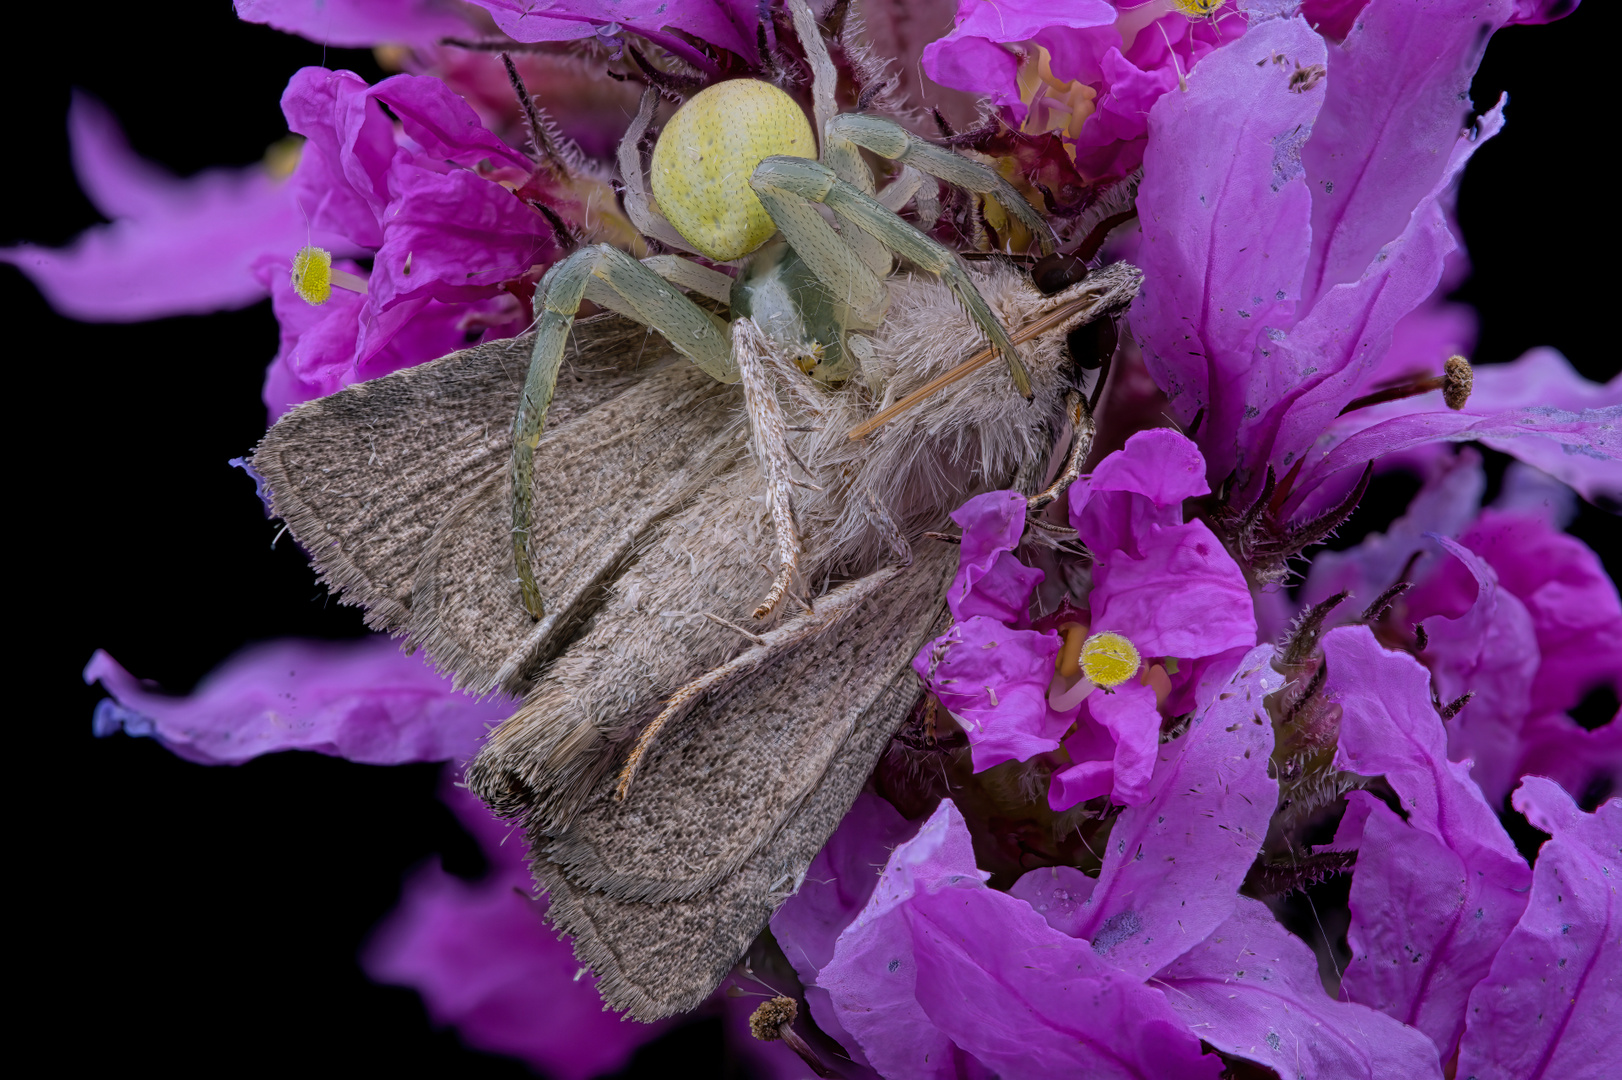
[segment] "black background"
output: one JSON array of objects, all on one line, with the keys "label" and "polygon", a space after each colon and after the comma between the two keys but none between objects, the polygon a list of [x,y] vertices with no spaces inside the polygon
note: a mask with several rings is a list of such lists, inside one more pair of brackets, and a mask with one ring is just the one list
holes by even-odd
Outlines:
[{"label": "black background", "polygon": [[[290,542],[275,547],[249,480],[225,464],[263,433],[260,383],[277,338],[268,303],[232,313],[130,325],[85,325],[56,317],[19,272],[0,266],[12,398],[6,424],[15,501],[9,519],[10,688],[23,704],[9,714],[11,864],[14,1044],[43,1046],[62,1071],[142,1063],[176,1074],[351,1071],[523,1076],[522,1065],[464,1049],[453,1033],[432,1029],[414,992],[370,985],[353,959],[411,868],[438,853],[453,872],[476,876],[483,857],[434,797],[438,767],[369,768],[310,754],[273,755],[237,768],[204,768],[177,760],[150,739],[92,739],[88,720],[99,694],[78,677],[93,648],[106,648],[132,672],[182,692],[244,643],[287,635],[339,638],[362,632],[355,611],[329,603]],[[277,98],[294,69],[321,62],[380,77],[369,52],[331,49],[236,20],[226,0],[209,3],[36,5],[10,27],[6,184],[0,241],[60,245],[100,219],[72,179],[64,124],[71,86],[83,87],[112,107],[139,153],[185,175],[211,165],[253,163],[285,130]],[[1562,24],[1510,28],[1496,36],[1473,91],[1478,106],[1511,92],[1507,129],[1478,153],[1464,179],[1459,213],[1476,270],[1460,294],[1483,313],[1478,362],[1507,361],[1536,344],[1556,345],[1591,379],[1616,373],[1615,337],[1599,329],[1616,302],[1601,297],[1615,192],[1599,159],[1608,141],[1596,46],[1615,39],[1603,4],[1591,3]],[[627,1076],[735,1074],[716,1023],[693,1025],[642,1051]],[[1618,570],[1615,520],[1587,506],[1575,529]],[[1407,491],[1379,486],[1340,543],[1388,521]]]}]

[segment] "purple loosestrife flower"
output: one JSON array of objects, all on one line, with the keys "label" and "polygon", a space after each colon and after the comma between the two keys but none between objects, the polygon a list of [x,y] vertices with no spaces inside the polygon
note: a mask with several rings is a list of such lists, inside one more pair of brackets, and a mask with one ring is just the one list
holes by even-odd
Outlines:
[{"label": "purple loosestrife flower", "polygon": [[1237,10],[1201,0],[1154,0],[1138,5],[1113,5],[1105,0],[1028,0],[1014,5],[977,0],[961,0],[953,31],[923,51],[924,70],[939,84],[986,95],[1026,134],[1058,133],[1082,177],[1090,180],[1126,176],[1142,162],[1148,113],[1157,99],[1176,88],[1193,65],[1218,46],[1243,34],[1246,20]]},{"label": "purple loosestrife flower", "polygon": [[1344,44],[1326,45],[1301,19],[1275,18],[1256,22],[1242,39],[1207,56],[1188,76],[1188,92],[1163,96],[1150,113],[1144,179],[1138,195],[1145,286],[1133,310],[1133,326],[1155,379],[1167,392],[1176,418],[1196,432],[1213,484],[1231,477],[1235,494],[1258,490],[1268,469],[1290,485],[1278,508],[1292,515],[1312,493],[1323,506],[1350,490],[1363,463],[1386,452],[1436,439],[1495,436],[1512,452],[1526,434],[1601,461],[1619,457],[1614,417],[1593,412],[1500,411],[1489,421],[1465,420],[1436,409],[1406,423],[1409,439],[1349,438],[1326,456],[1316,442],[1342,409],[1372,386],[1401,322],[1433,294],[1456,244],[1446,217],[1453,187],[1470,154],[1502,126],[1502,103],[1461,132],[1457,110],[1486,41],[1482,32],[1518,17],[1512,3],[1412,5],[1374,0],[1361,11]]},{"label": "purple loosestrife flower", "polygon": [[[913,668],[966,729],[976,771],[1064,748],[1072,764],[1053,773],[1052,806],[1059,810],[1107,793],[1119,804],[1138,805],[1145,800],[1162,721],[1159,707],[1169,699],[1174,713],[1185,711],[1202,676],[1225,677],[1224,667],[1256,643],[1256,626],[1247,585],[1232,557],[1203,521],[1183,522],[1183,500],[1207,493],[1204,464],[1192,442],[1170,430],[1140,432],[1069,490],[1070,521],[1092,554],[1091,590],[1076,599],[1076,615],[1052,629],[1031,629],[1028,604],[1046,572],[1022,565],[1013,554],[1024,530],[1025,499],[1012,491],[978,496],[953,515],[963,531],[963,559],[947,599],[956,624],[919,653]],[[1160,693],[1149,686],[1152,668],[1136,679],[1137,660],[1102,693],[1081,669],[1075,649],[1088,634],[1124,636],[1141,656],[1160,659]],[[1061,654],[1068,638],[1072,645],[1068,672]]]}]

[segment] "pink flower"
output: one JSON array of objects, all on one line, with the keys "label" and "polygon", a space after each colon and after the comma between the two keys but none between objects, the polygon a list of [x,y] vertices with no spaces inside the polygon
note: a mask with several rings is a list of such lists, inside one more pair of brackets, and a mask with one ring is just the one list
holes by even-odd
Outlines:
[{"label": "pink flower", "polygon": [[1245,18],[1232,8],[1216,18],[1190,17],[1168,0],[1119,7],[1103,0],[1064,3],[1053,0],[1026,0],[1012,5],[981,0],[961,0],[953,31],[923,51],[924,70],[939,84],[988,96],[995,106],[1007,109],[1015,125],[1028,134],[1058,131],[1083,178],[1093,180],[1127,175],[1142,162],[1148,113],[1158,98],[1172,90],[1204,55],[1244,32]]}]

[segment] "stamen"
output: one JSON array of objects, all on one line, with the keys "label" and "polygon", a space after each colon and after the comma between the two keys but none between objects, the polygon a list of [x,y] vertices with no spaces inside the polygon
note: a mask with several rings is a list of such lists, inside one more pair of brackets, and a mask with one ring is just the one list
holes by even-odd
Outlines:
[{"label": "stamen", "polygon": [[1467,402],[1473,386],[1473,370],[1467,359],[1460,355],[1452,355],[1445,362],[1443,375],[1427,377],[1383,388],[1357,398],[1348,403],[1337,415],[1344,415],[1352,411],[1436,390],[1442,390],[1445,404],[1453,410],[1461,410]]},{"label": "stamen", "polygon": [[331,252],[312,246],[306,246],[298,251],[293,260],[290,278],[295,292],[308,303],[316,307],[330,300],[332,286],[336,286],[364,295],[369,291],[365,279],[332,266]]},{"label": "stamen", "polygon": [[1059,627],[1064,639],[1056,663],[1057,674],[1065,678],[1073,678],[1081,671],[1080,664],[1083,648],[1086,641],[1088,626],[1072,622]]},{"label": "stamen", "polygon": [[1088,680],[1100,687],[1109,688],[1122,684],[1136,674],[1141,664],[1140,655],[1131,641],[1122,635],[1105,631],[1087,638],[1082,649],[1080,667],[1082,672]]}]

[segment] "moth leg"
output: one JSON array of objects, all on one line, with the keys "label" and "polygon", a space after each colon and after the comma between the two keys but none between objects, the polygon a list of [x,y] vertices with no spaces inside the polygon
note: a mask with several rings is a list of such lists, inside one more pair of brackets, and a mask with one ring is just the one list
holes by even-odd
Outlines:
[{"label": "moth leg", "polygon": [[732,326],[733,356],[740,373],[756,452],[765,474],[769,504],[778,546],[779,568],[767,596],[753,612],[755,620],[766,618],[776,609],[786,595],[798,566],[801,545],[794,519],[790,493],[792,455],[787,443],[786,422],[763,361],[772,345],[750,318],[740,318]]},{"label": "moth leg", "polygon": [[1028,399],[1032,396],[1028,373],[1002,326],[951,250],[926,236],[869,195],[839,178],[828,165],[788,156],[766,157],[751,176],[751,186],[798,256],[835,293],[859,312],[882,310],[882,289],[877,278],[808,203],[820,202],[916,266],[940,277],[1007,363],[1019,392]]},{"label": "moth leg", "polygon": [[956,187],[993,198],[1032,232],[1045,255],[1055,250],[1056,238],[1051,228],[1033,206],[1004,178],[993,168],[922,139],[890,120],[862,114],[843,114],[832,119],[827,126],[826,138],[830,144],[844,143],[867,149],[880,156],[901,162]]},{"label": "moth leg", "polygon": [[1044,510],[1074,483],[1091,448],[1096,428],[1091,410],[1087,408],[1087,402],[1079,390],[1072,389],[1066,394],[1065,407],[1072,425],[1072,433],[1065,463],[1059,475],[1051,485],[1028,501],[1027,512],[1035,515]]},{"label": "moth leg", "polygon": [[716,379],[725,382],[737,381],[737,370],[727,346],[725,327],[653,270],[607,244],[583,248],[552,267],[542,279],[535,300],[537,331],[531,362],[514,423],[511,466],[513,551],[524,608],[536,619],[543,617],[544,605],[534,575],[530,549],[530,523],[532,519],[534,457],[575,316],[583,297],[602,302],[661,333],[676,349]]},{"label": "moth leg", "polygon": [[863,602],[905,570],[901,566],[888,566],[837,587],[820,599],[815,609],[807,611],[759,637],[760,642],[724,664],[685,684],[670,698],[662,711],[640,733],[618,777],[615,790],[615,800],[625,800],[638,770],[662,728],[685,715],[708,693],[721,688],[764,666],[785,652],[822,633],[859,608]]}]

